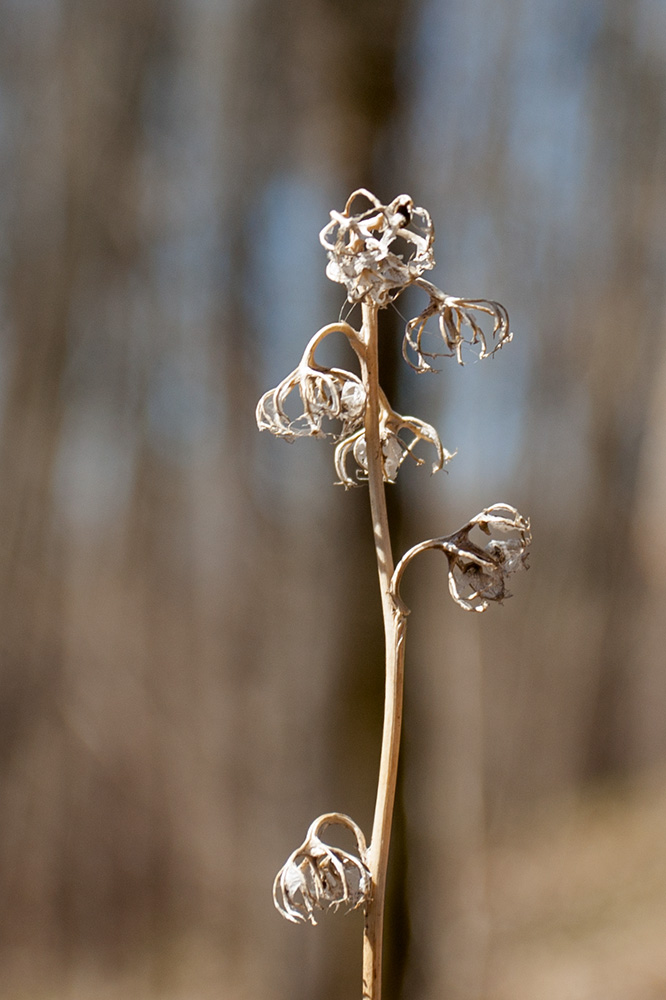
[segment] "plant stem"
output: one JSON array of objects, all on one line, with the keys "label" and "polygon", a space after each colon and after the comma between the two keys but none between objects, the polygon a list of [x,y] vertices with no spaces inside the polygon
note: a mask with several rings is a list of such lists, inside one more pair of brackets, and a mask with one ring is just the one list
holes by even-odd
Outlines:
[{"label": "plant stem", "polygon": [[365,427],[370,504],[384,622],[386,665],[384,720],[378,786],[372,834],[366,857],[372,880],[372,894],[366,906],[363,953],[363,1000],[381,1000],[382,946],[386,883],[391,829],[397,777],[403,697],[405,614],[391,594],[390,584],[394,569],[387,513],[379,423],[378,306],[363,302],[363,322],[362,333],[365,349],[361,362],[362,376],[367,396]]}]

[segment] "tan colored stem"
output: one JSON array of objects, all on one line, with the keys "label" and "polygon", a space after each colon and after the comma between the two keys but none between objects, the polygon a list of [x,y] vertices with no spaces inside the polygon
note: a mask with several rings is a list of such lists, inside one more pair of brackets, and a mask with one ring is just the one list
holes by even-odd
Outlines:
[{"label": "tan colored stem", "polygon": [[379,399],[377,306],[364,303],[362,337],[365,344],[365,357],[361,358],[362,376],[367,395],[365,426],[370,504],[378,568],[385,636],[386,668],[384,721],[377,795],[372,834],[366,857],[372,880],[372,895],[366,906],[363,954],[363,1000],[381,1000],[382,946],[386,882],[392,820],[396,786],[402,716],[405,615],[392,596],[390,586],[394,570],[387,514],[379,423]]}]

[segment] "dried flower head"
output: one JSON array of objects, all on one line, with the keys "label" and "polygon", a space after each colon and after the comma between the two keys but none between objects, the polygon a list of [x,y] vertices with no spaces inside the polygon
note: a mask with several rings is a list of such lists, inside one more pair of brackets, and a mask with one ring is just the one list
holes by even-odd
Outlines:
[{"label": "dried flower head", "polygon": [[[397,565],[391,585],[394,595],[398,598],[403,571],[415,555],[430,548],[444,551],[449,563],[449,590],[456,603],[465,610],[483,612],[491,601],[500,603],[510,595],[506,587],[507,577],[521,568],[526,568],[531,535],[529,519],[525,518],[512,506],[505,504],[496,504],[484,510],[453,534],[419,543],[407,552]],[[470,538],[471,531],[477,527],[491,538],[483,548]],[[508,535],[513,537],[497,538],[493,534]]]},{"label": "dried flower head", "polygon": [[[337,440],[354,432],[363,424],[366,396],[362,382],[356,374],[337,368],[326,368],[316,363],[314,356],[317,345],[332,332],[342,332],[349,338],[357,337],[355,332],[347,323],[336,323],[322,328],[308,343],[298,367],[275,387],[264,394],[257,404],[256,419],[260,430],[267,430],[288,440],[303,436],[330,437]],[[302,413],[293,418],[288,415],[286,407],[290,396],[295,389],[299,393]],[[325,421],[338,420],[342,424],[338,431],[325,430]]]},{"label": "dried flower head", "polygon": [[[400,415],[391,408],[384,394],[380,389],[379,397],[380,407],[379,432],[382,449],[383,477],[386,482],[395,482],[399,470],[406,457],[411,457],[417,465],[422,465],[424,461],[413,452],[420,441],[431,445],[435,450],[436,458],[432,465],[432,474],[438,471],[455,455],[444,448],[435,428],[418,418]],[[367,479],[368,466],[365,430],[361,428],[353,434],[340,440],[335,450],[335,466],[341,482],[347,489]],[[357,467],[355,476],[350,475],[348,468],[349,455],[354,457]],[[413,436],[409,442],[404,439],[401,432],[407,432]]]},{"label": "dried flower head", "polygon": [[[336,369],[325,370],[300,367],[289,375],[275,388],[264,394],[258,402],[256,414],[259,430],[267,430],[288,440],[304,436],[339,438],[352,432],[362,423],[365,404],[365,391],[359,378],[351,373]],[[299,392],[303,412],[292,420],[286,412],[287,399],[296,388]],[[326,431],[322,428],[325,420],[340,420],[342,425],[339,432]]]},{"label": "dried flower head", "polygon": [[[465,343],[478,347],[478,359],[483,359],[493,354],[512,339],[507,311],[500,303],[483,300],[462,299],[445,295],[427,281],[419,281],[417,285],[427,291],[430,296],[430,303],[421,313],[407,324],[403,344],[403,357],[417,371],[438,371],[429,362],[435,358],[455,356],[459,364],[463,364],[462,348]],[[444,342],[445,351],[430,351],[425,349],[423,341],[428,321],[434,316],[438,317],[439,332]],[[483,315],[490,317],[493,327],[484,332],[481,320]],[[417,357],[414,362],[409,355],[410,350]]]},{"label": "dried flower head", "polygon": [[[363,833],[350,817],[339,813],[330,813],[321,816],[311,824],[304,842],[288,859],[275,878],[273,892],[275,906],[285,918],[295,923],[309,921],[316,925],[315,910],[338,909],[341,905],[352,911],[370,898],[371,878],[366,859],[366,843]],[[351,831],[355,837],[358,856],[321,841],[320,834],[329,825],[340,825]]]},{"label": "dried flower head", "polygon": [[[430,215],[425,209],[415,206],[409,195],[400,195],[387,205],[383,205],[375,195],[365,189],[358,189],[349,197],[343,212],[331,211],[331,220],[320,233],[320,241],[328,253],[329,261],[326,272],[329,279],[346,285],[348,301],[355,303],[364,299],[372,301],[380,308],[386,305],[426,270],[434,266],[432,247],[434,240],[434,229]],[[359,211],[359,201],[369,202],[369,206]]]}]

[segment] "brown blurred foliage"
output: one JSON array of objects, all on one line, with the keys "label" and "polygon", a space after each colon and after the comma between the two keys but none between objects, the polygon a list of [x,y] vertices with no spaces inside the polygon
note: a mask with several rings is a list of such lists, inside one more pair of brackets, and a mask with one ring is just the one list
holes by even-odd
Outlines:
[{"label": "brown blurred foliage", "polygon": [[[387,315],[384,384],[398,408],[434,422],[457,457],[441,482],[415,468],[390,492],[397,550],[456,527],[487,504],[504,499],[531,514],[535,536],[531,570],[506,606],[477,619],[447,604],[445,574],[434,557],[411,571],[406,726],[393,859],[387,1000],[409,995],[456,1000],[533,996],[608,997],[614,961],[627,963],[623,1000],[662,997],[666,968],[656,946],[666,922],[638,867],[615,886],[618,869],[645,848],[663,885],[662,829],[666,738],[665,602],[666,384],[663,275],[666,252],[666,18],[655,0],[529,0],[495,5],[486,0],[251,0],[9,0],[0,13],[0,907],[1,993],[7,997],[340,998],[359,994],[359,915],[297,930],[279,921],[269,896],[273,875],[318,813],[340,808],[369,829],[378,759],[382,688],[379,608],[365,493],[333,487],[332,455],[325,444],[264,441],[253,424],[256,398],[294,366],[310,333],[339,314],[342,291],[327,286],[317,232],[353,188],[364,184],[386,199],[406,190],[432,213],[438,233],[436,282],[452,294],[499,299],[511,313],[517,338],[495,361],[420,379],[399,361],[398,314]],[[597,850],[611,860],[596,867],[583,920],[574,891]]]}]

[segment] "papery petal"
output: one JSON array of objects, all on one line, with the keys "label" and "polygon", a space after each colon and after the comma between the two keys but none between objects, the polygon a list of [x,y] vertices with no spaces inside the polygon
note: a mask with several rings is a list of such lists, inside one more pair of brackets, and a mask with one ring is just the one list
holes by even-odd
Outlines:
[{"label": "papery petal", "polygon": [[344,384],[341,395],[341,402],[343,411],[353,417],[361,416],[365,410],[366,395],[362,384],[349,381]]},{"label": "papery petal", "polygon": [[[359,485],[358,479],[351,477],[348,471],[347,465],[350,453],[356,457],[356,449],[359,448],[359,456],[366,456],[364,430],[360,430],[338,442],[334,455],[334,465],[341,484],[348,488]],[[357,457],[356,462],[367,471],[367,457],[365,457],[365,467]]]},{"label": "papery petal", "polygon": [[395,435],[392,435],[382,441],[383,464],[385,481],[395,482],[400,467],[407,453],[407,449],[403,447]]}]

